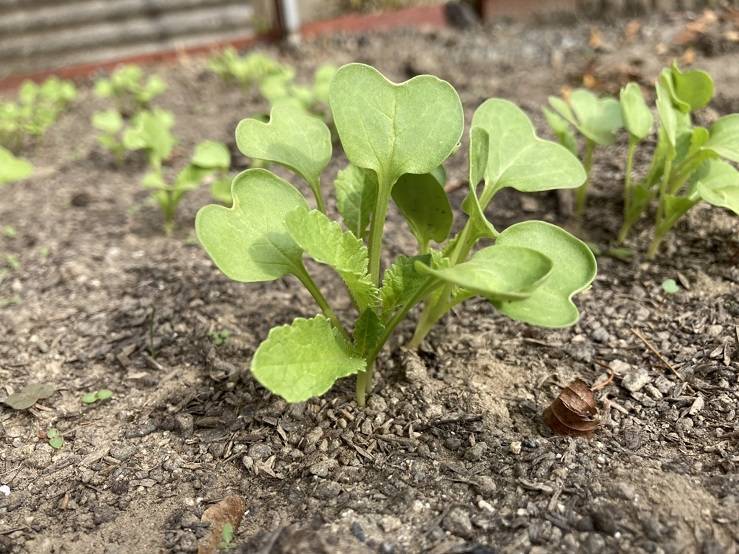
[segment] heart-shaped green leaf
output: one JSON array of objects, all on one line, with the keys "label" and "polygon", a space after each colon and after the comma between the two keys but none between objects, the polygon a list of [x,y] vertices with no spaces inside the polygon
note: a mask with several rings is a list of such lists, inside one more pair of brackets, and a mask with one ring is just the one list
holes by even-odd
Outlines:
[{"label": "heart-shaped green leaf", "polygon": [[368,255],[366,245],[349,231],[343,231],[338,223],[333,221],[320,211],[300,207],[286,214],[285,224],[293,240],[309,255],[319,262],[335,268],[346,284],[360,310],[377,303],[379,292],[370,279],[368,273]]},{"label": "heart-shaped green leaf", "polygon": [[583,89],[577,89],[571,93],[567,102],[557,97],[549,97],[549,103],[554,109],[583,135],[597,144],[602,145],[610,145],[616,140],[618,131],[623,125],[620,103],[613,97],[599,98],[589,90]]},{"label": "heart-shaped green leaf", "polygon": [[337,130],[347,158],[356,166],[375,171],[382,186],[388,189],[405,173],[426,174],[438,167],[455,150],[463,131],[463,110],[458,94],[449,83],[429,75],[418,76],[400,84],[393,83],[372,67],[362,64],[352,63],[340,68],[332,81],[329,94],[329,102]]},{"label": "heart-shaped green leaf", "polygon": [[710,75],[704,71],[700,70],[691,70],[683,73],[679,68],[675,62],[673,65],[670,69],[664,69],[663,74],[667,77],[666,82],[669,83],[669,92],[674,103],[681,112],[685,113],[699,109],[707,106],[714,94],[714,84]]},{"label": "heart-shaped green leaf", "polygon": [[400,177],[392,189],[392,197],[399,209],[406,219],[414,235],[418,241],[422,251],[426,249],[431,239],[441,244],[448,236],[453,223],[452,209],[442,183],[437,175],[429,174],[421,175],[407,174]]},{"label": "heart-shaped green leaf", "polygon": [[[537,137],[533,126],[527,115],[513,103],[503,99],[489,99],[478,108],[473,117],[472,126],[484,129],[487,133],[489,146],[485,176],[486,184],[496,190],[508,187],[524,192],[531,192],[562,188],[574,188],[579,186],[586,180],[586,174],[579,160],[563,146]],[[483,192],[481,204],[484,209],[491,193]]]},{"label": "heart-shaped green leaf", "polygon": [[319,396],[329,390],[337,379],[366,370],[366,365],[363,359],[352,354],[352,348],[324,316],[318,316],[312,319],[297,318],[291,324],[273,328],[265,341],[261,343],[254,355],[251,365],[251,370],[256,380],[266,388],[291,403],[304,401],[312,397]]},{"label": "heart-shaped green leaf", "polygon": [[290,104],[279,103],[272,109],[269,122],[265,123],[257,119],[245,119],[240,122],[236,130],[236,139],[239,150],[247,156],[255,159],[264,160],[284,165],[301,175],[311,187],[321,207],[323,202],[320,198],[320,175],[331,159],[332,148],[330,131],[323,121],[311,115],[303,109]]},{"label": "heart-shaped green leaf", "polygon": [[527,248],[535,250],[547,256],[553,263],[551,274],[528,298],[518,301],[497,303],[496,306],[500,311],[513,319],[545,327],[565,327],[573,324],[579,319],[579,313],[572,299],[575,294],[587,288],[595,277],[597,268],[595,258],[586,244],[557,226],[541,221],[527,221],[513,225],[502,232],[496,241],[496,245]]},{"label": "heart-shaped green leaf", "polygon": [[739,114],[732,114],[720,118],[713,124],[710,130],[710,136],[707,142],[702,146],[706,150],[710,150],[722,157],[731,161],[739,163]]},{"label": "heart-shaped green leaf", "polygon": [[337,207],[343,218],[346,226],[356,237],[365,238],[367,229],[377,200],[377,180],[373,171],[360,168],[350,164],[344,169],[338,172],[334,185],[336,192]]},{"label": "heart-shaped green leaf", "polygon": [[222,143],[214,141],[203,141],[196,146],[194,152],[191,163],[196,166],[209,169],[228,169],[230,165],[230,154],[228,148]]},{"label": "heart-shaped green leaf", "polygon": [[553,267],[552,262],[547,256],[529,248],[496,244],[475,253],[469,260],[454,266],[435,269],[417,261],[416,268],[420,273],[425,273],[491,299],[500,300],[522,299],[530,296],[535,289],[546,281]]},{"label": "heart-shaped green leaf", "polygon": [[8,150],[0,146],[0,185],[24,179],[30,176],[33,171],[32,165],[26,161],[16,157]]},{"label": "heart-shaped green leaf", "polygon": [[653,123],[653,116],[645,100],[640,87],[637,83],[631,82],[621,89],[620,96],[620,104],[624,126],[631,136],[638,140],[642,140],[648,136],[651,131]]},{"label": "heart-shaped green leaf", "polygon": [[726,208],[739,215],[739,171],[729,164],[719,160],[709,160],[699,169],[695,177],[697,182],[696,191],[703,200],[715,206]]},{"label": "heart-shaped green leaf", "polygon": [[575,155],[577,155],[578,149],[576,138],[572,130],[572,127],[568,121],[556,113],[544,107],[542,111],[549,126],[554,133],[561,145],[562,145]]},{"label": "heart-shaped green leaf", "polygon": [[229,208],[217,205],[209,205],[200,209],[197,215],[195,225],[198,238],[214,262],[225,275],[234,280],[244,282],[270,281],[302,270],[302,249],[291,237],[284,222],[286,214],[299,207],[307,207],[305,199],[293,186],[268,171],[261,169],[249,169],[236,176],[232,184],[233,206]]}]

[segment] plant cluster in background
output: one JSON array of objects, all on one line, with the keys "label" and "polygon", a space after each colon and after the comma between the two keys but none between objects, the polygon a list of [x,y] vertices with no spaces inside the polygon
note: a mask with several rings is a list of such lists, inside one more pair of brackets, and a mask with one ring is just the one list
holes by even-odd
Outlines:
[{"label": "plant cluster in background", "polygon": [[[546,119],[561,143],[575,153],[579,152],[574,129],[584,138],[582,152],[583,162],[589,174],[595,147],[613,145],[622,127],[629,134],[624,174],[624,220],[618,235],[618,242],[625,241],[632,227],[652,205],[656,204],[652,239],[647,252],[649,258],[655,257],[663,240],[685,213],[700,202],[728,209],[739,215],[739,171],[731,164],[739,162],[739,113],[718,118],[708,129],[693,124],[692,113],[710,104],[714,92],[713,81],[708,73],[698,70],[682,71],[675,63],[661,72],[655,85],[657,141],[647,173],[641,180],[634,181],[633,162],[636,151],[651,133],[656,121],[638,84],[630,83],[621,90],[620,98],[597,98],[593,93],[581,89],[572,92],[568,99],[550,98],[550,105],[555,111],[544,109]],[[580,216],[585,207],[587,189],[586,185],[577,191],[577,212]]]},{"label": "plant cluster in background", "polygon": [[245,90],[258,89],[262,97],[273,107],[281,103],[289,103],[300,107],[323,118],[328,122],[330,118],[328,107],[328,89],[337,68],[329,64],[320,65],[314,73],[312,84],[308,85],[298,84],[295,79],[295,69],[263,53],[256,52],[241,56],[232,48],[227,48],[210,59],[209,68],[226,81],[238,83]]},{"label": "plant cluster in background", "polygon": [[141,68],[136,65],[124,65],[113,71],[110,77],[98,79],[95,84],[95,94],[102,98],[109,98],[113,100],[118,111],[126,115],[131,115],[143,110],[149,109],[153,100],[165,92],[167,88],[166,83],[157,75],[146,76]]},{"label": "plant cluster in background", "polygon": [[[253,357],[251,371],[263,386],[293,403],[323,394],[341,377],[357,374],[356,399],[361,406],[372,385],[375,360],[395,328],[417,304],[426,304],[412,342],[419,343],[433,324],[455,305],[473,296],[481,296],[510,318],[545,327],[571,326],[580,317],[571,297],[588,287],[596,274],[595,259],[586,245],[565,231],[544,221],[526,221],[499,232],[483,214],[498,191],[510,187],[524,192],[580,187],[587,178],[581,164],[564,146],[538,138],[527,115],[508,100],[490,99],[475,112],[470,133],[470,189],[463,206],[468,219],[459,234],[451,235],[453,213],[444,189],[444,163],[458,148],[464,129],[463,109],[458,94],[450,84],[427,74],[396,85],[368,65],[350,64],[339,69],[330,86],[329,105],[343,150],[350,163],[333,182],[344,226],[325,215],[322,175],[332,156],[331,134],[325,122],[293,104],[276,104],[267,123],[255,118],[242,121],[237,128],[237,145],[245,155],[285,166],[304,179],[312,191],[318,209],[313,209],[293,185],[265,169],[248,169],[232,180],[232,207],[210,205],[199,210],[196,220],[197,237],[217,266],[231,279],[242,282],[265,282],[291,275],[301,282],[315,299],[323,314],[272,329]],[[347,288],[358,316],[352,328],[345,327],[305,267],[304,256],[333,267]],[[415,255],[400,256],[382,273],[383,233],[389,202],[395,202],[419,244]]]}]

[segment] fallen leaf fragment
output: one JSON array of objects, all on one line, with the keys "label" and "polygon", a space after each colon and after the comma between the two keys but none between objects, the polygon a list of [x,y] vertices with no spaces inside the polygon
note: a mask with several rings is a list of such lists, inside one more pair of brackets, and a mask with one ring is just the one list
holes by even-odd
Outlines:
[{"label": "fallen leaf fragment", "polygon": [[55,386],[48,383],[36,383],[25,386],[22,390],[9,396],[1,402],[16,410],[24,410],[30,408],[39,400],[48,398],[56,392]]},{"label": "fallen leaf fragment", "polygon": [[593,392],[587,384],[580,379],[576,379],[566,386],[552,403],[544,412],[544,422],[556,433],[562,435],[568,435],[588,437],[600,426],[600,420]]},{"label": "fallen leaf fragment", "polygon": [[209,532],[200,540],[198,547],[198,554],[216,554],[224,537],[224,529],[226,529],[228,534],[233,534],[238,528],[240,524],[246,508],[245,500],[241,496],[235,495],[231,495],[226,497],[216,504],[211,506],[205,510],[201,518],[202,522],[210,524]]}]

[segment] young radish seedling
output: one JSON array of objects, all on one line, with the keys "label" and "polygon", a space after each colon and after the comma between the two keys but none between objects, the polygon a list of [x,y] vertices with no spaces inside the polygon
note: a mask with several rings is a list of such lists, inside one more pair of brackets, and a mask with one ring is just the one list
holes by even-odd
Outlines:
[{"label": "young radish seedling", "polygon": [[127,150],[123,140],[123,135],[125,127],[124,119],[118,111],[114,109],[99,111],[94,113],[91,120],[93,127],[99,131],[98,142],[112,155],[119,166],[124,162]]},{"label": "young radish seedling", "polygon": [[294,76],[294,70],[269,56],[260,52],[255,52],[241,57],[234,48],[227,48],[210,59],[208,67],[226,81],[234,81],[238,83],[245,89],[249,89],[254,86],[260,84],[268,78],[273,77],[289,80]]},{"label": "young radish seedling", "polygon": [[[739,174],[729,162],[739,162],[739,114],[723,116],[708,129],[692,126],[691,112],[706,106],[712,98],[714,89],[711,77],[705,72],[698,70],[683,72],[674,64],[662,71],[655,85],[659,127],[657,144],[647,175],[638,183],[625,189],[625,219],[619,234],[619,240],[625,239],[632,225],[636,222],[655,196],[658,200],[654,234],[647,253],[650,258],[655,257],[663,239],[686,212],[701,201],[739,213]],[[622,109],[630,137],[630,155],[638,142],[638,136],[646,136],[651,125],[651,117],[642,99],[637,98],[636,85],[630,85],[621,93]],[[626,180],[629,185],[631,169],[627,160]]]},{"label": "young radish seedling", "polygon": [[0,146],[0,186],[13,182],[25,179],[30,176],[33,171],[32,165],[26,161],[16,157],[8,150]]},{"label": "young radish seedling", "polygon": [[[462,104],[452,85],[426,74],[396,85],[372,67],[351,63],[338,70],[329,89],[329,106],[349,165],[335,180],[337,201],[346,229],[325,214],[321,176],[333,154],[327,125],[293,105],[275,105],[268,123],[247,118],[237,128],[237,144],[244,154],[284,165],[303,177],[311,187],[318,209],[311,209],[302,194],[291,184],[265,169],[248,169],[232,180],[232,207],[209,205],[198,211],[195,231],[208,254],[226,276],[239,282],[265,282],[291,275],[305,286],[323,312],[319,315],[273,328],[254,354],[251,365],[252,374],[264,387],[293,403],[326,393],[339,378],[357,374],[356,401],[362,406],[372,385],[375,360],[396,327],[423,300],[428,305],[417,338],[452,306],[471,296],[482,296],[510,318],[546,326],[567,326],[579,318],[571,296],[587,287],[595,276],[595,259],[586,245],[557,226],[538,221],[519,223],[499,232],[486,220],[483,209],[504,186],[526,191],[579,187],[586,179],[581,163],[563,146],[537,138],[526,114],[506,100],[489,100],[476,112],[471,132],[470,191],[464,207],[469,219],[461,232],[450,239],[451,211],[443,186],[443,163],[458,147],[464,128]],[[346,286],[359,316],[351,329],[345,327],[303,264],[305,255],[336,270]],[[391,199],[398,205],[420,245],[416,255],[400,256],[382,273],[381,258],[386,215]],[[495,243],[472,252],[476,245],[489,239]],[[485,182],[479,198],[476,185]]]},{"label": "young radish seedling", "polygon": [[113,72],[109,78],[98,79],[95,84],[95,93],[101,98],[114,98],[118,111],[128,115],[134,114],[150,108],[153,100],[167,90],[167,84],[157,75],[152,75],[147,78],[141,68],[135,65],[124,65]]},{"label": "young radish seedling", "polygon": [[577,142],[569,126],[574,127],[585,139],[582,158],[587,176],[586,180],[576,191],[576,216],[581,218],[585,209],[594,152],[597,146],[605,146],[613,144],[617,137],[617,132],[622,126],[621,110],[617,99],[609,97],[599,98],[587,89],[578,89],[573,91],[566,100],[556,97],[549,97],[549,104],[556,112],[544,108],[544,114],[550,126],[562,144],[575,154],[577,153]]}]

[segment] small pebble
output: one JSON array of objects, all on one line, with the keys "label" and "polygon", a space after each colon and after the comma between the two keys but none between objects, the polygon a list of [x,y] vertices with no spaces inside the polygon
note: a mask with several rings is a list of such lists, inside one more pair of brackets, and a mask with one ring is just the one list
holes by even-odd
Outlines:
[{"label": "small pebble", "polygon": [[640,391],[650,380],[649,372],[642,368],[637,368],[623,376],[622,383],[623,387],[632,393]]},{"label": "small pebble", "polygon": [[510,451],[515,455],[517,455],[521,453],[522,447],[522,443],[519,441],[514,441],[510,443]]}]

